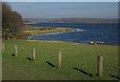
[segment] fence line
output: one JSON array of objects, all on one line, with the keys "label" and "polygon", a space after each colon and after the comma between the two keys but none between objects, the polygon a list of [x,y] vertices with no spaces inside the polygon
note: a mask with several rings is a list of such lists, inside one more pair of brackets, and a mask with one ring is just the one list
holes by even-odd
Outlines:
[{"label": "fence line", "polygon": [[17,58],[18,54],[18,49],[17,51],[18,47],[15,43],[14,48],[15,55]]},{"label": "fence line", "polygon": [[5,45],[6,44],[2,43],[2,53],[6,52],[5,51]]},{"label": "fence line", "polygon": [[98,56],[98,66],[97,64],[98,68],[97,66],[98,79],[101,80],[103,75],[103,56]]},{"label": "fence line", "polygon": [[[97,64],[97,69],[98,79],[101,80],[103,75],[103,56],[101,54],[99,57],[98,55]],[[63,51],[59,50],[57,56],[57,67],[60,68],[62,67],[62,52]],[[34,47],[32,49],[32,60],[35,61],[36,57],[36,51]],[[18,47],[15,43],[14,47],[14,51],[16,58],[18,55]],[[3,42],[2,47],[2,53],[6,52],[5,51],[5,44]]]},{"label": "fence line", "polygon": [[35,48],[33,48],[32,51],[32,59],[34,62],[35,58],[35,53],[36,55],[35,50]]},{"label": "fence line", "polygon": [[62,52],[63,51],[59,50],[58,55],[58,68],[61,68],[62,62]]}]

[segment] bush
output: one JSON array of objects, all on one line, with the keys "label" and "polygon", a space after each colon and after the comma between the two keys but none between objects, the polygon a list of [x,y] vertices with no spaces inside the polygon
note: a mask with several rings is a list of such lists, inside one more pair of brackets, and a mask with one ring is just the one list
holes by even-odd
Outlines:
[{"label": "bush", "polygon": [[23,27],[24,26],[21,15],[17,12],[16,11],[12,11],[11,7],[7,4],[6,3],[2,3],[2,16],[3,14],[2,19],[2,38],[8,40],[6,39],[18,38],[20,37],[15,37],[21,33],[21,27]]}]

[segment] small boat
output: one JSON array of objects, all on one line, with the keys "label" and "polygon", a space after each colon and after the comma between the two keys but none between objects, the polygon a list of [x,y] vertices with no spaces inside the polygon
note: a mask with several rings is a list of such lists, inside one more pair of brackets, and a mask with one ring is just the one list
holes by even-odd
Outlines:
[{"label": "small boat", "polygon": [[96,41],[97,44],[104,44],[104,42],[102,41]]},{"label": "small boat", "polygon": [[92,41],[88,43],[91,44],[95,45],[96,43]]},{"label": "small boat", "polygon": [[92,41],[90,42],[88,43],[90,44],[94,44],[92,45],[99,44],[104,44],[104,42],[102,41]]}]

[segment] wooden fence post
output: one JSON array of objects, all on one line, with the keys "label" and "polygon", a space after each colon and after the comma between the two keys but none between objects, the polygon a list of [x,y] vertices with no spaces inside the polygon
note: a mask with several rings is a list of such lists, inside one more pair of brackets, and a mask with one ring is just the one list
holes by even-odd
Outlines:
[{"label": "wooden fence post", "polygon": [[61,68],[62,62],[61,64],[62,60],[62,52],[63,51],[59,50],[58,55],[58,61],[57,65],[58,63],[58,68]]},{"label": "wooden fence post", "polygon": [[2,43],[2,53],[6,52],[5,51],[5,45],[6,44]]},{"label": "wooden fence post", "polygon": [[14,48],[15,55],[17,58],[18,53],[17,49],[17,45],[15,45]]},{"label": "wooden fence post", "polygon": [[32,51],[32,59],[34,62],[35,58],[35,48],[33,48]]},{"label": "wooden fence post", "polygon": [[98,79],[101,80],[102,79],[103,71],[103,56],[98,56],[98,65],[97,69]]}]

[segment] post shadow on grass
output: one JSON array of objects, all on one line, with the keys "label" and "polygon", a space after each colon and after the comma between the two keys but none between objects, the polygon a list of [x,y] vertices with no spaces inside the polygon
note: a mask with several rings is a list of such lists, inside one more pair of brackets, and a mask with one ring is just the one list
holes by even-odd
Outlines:
[{"label": "post shadow on grass", "polygon": [[26,57],[29,61],[33,60],[29,57]]},{"label": "post shadow on grass", "polygon": [[13,56],[15,56],[15,54],[10,54]]},{"label": "post shadow on grass", "polygon": [[52,62],[47,61],[45,62],[52,67],[54,67],[56,66],[51,63]]},{"label": "post shadow on grass", "polygon": [[90,77],[94,76],[93,75],[89,73],[78,68],[76,68],[74,67],[73,69],[78,71],[84,74],[89,76]]},{"label": "post shadow on grass", "polygon": [[110,76],[119,80],[120,80],[120,77],[114,75],[110,75]]},{"label": "post shadow on grass", "polygon": [[98,76],[98,73],[95,75]]}]

